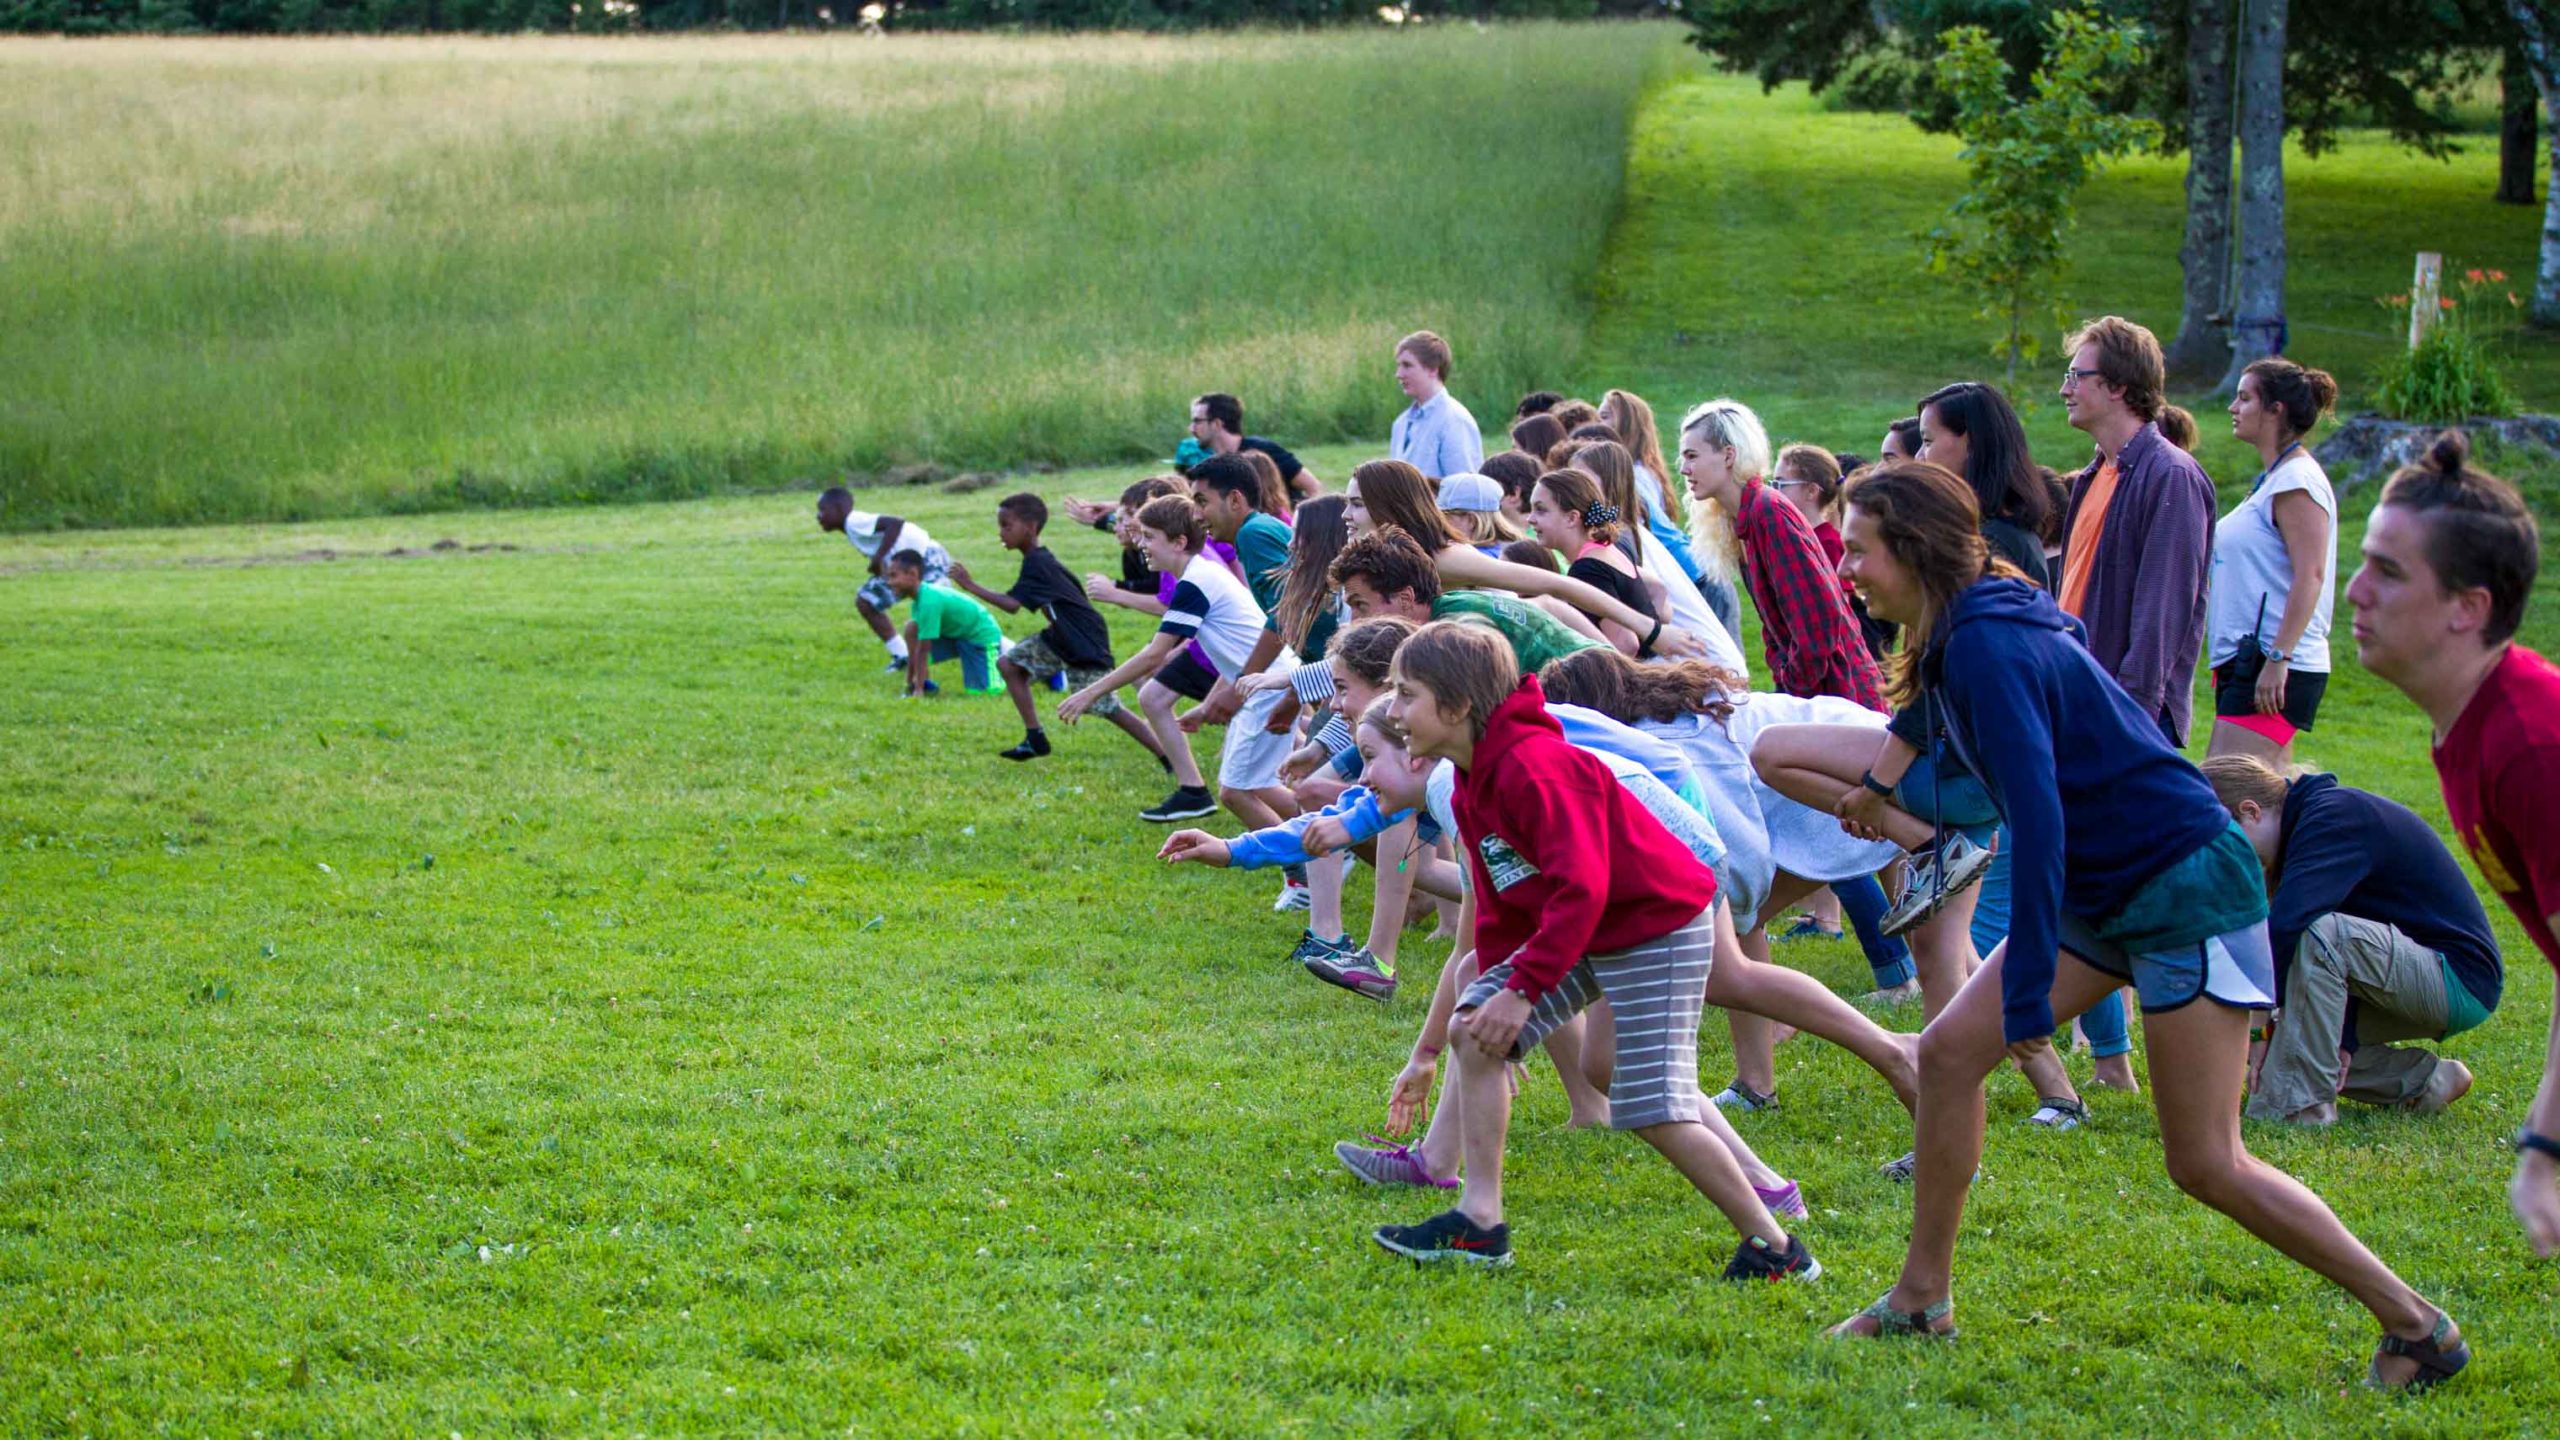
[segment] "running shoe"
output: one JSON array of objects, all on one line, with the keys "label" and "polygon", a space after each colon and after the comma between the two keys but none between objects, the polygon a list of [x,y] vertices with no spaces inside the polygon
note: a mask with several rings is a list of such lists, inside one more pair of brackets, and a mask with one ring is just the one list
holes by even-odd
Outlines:
[{"label": "running shoe", "polygon": [[1924,922],[1952,898],[1981,880],[1993,862],[1993,852],[1958,833],[1949,833],[1937,849],[1910,857],[1910,879],[1902,894],[1877,925],[1880,934],[1891,938]]},{"label": "running shoe", "polygon": [[1782,942],[1809,939],[1841,939],[1844,933],[1841,929],[1825,927],[1808,914],[1799,917],[1793,925],[1772,934],[1771,938]]},{"label": "running shoe", "polygon": [[1348,1141],[1336,1142],[1334,1152],[1341,1165],[1370,1185],[1446,1189],[1460,1188],[1460,1180],[1439,1178],[1430,1174],[1411,1147],[1386,1141],[1383,1137],[1369,1136],[1370,1147]]},{"label": "running shoe", "polygon": [[1312,909],[1311,889],[1303,882],[1284,879],[1284,884],[1273,904],[1272,908],[1275,913],[1303,912]]},{"label": "running shoe", "polygon": [[1217,812],[1216,802],[1205,787],[1184,786],[1177,788],[1161,802],[1140,812],[1140,818],[1153,823],[1167,823],[1210,816]]},{"label": "running shoe", "polygon": [[1800,1235],[1791,1234],[1785,1252],[1776,1251],[1758,1236],[1747,1236],[1722,1274],[1723,1279],[1741,1281],[1773,1281],[1790,1280],[1808,1282],[1819,1279],[1823,1268],[1806,1248]]},{"label": "running shoe", "polygon": [[1025,738],[1008,749],[998,752],[1001,758],[1017,761],[1025,761],[1050,755],[1052,751],[1051,744],[1043,731],[1031,731],[1026,733]]},{"label": "running shoe", "polygon": [[1422,1263],[1453,1261],[1476,1266],[1508,1266],[1513,1262],[1505,1223],[1481,1228],[1455,1209],[1413,1226],[1381,1226],[1372,1233],[1377,1244],[1390,1252]]},{"label": "running shoe", "polygon": [[2074,1099],[2059,1097],[2040,1097],[2038,1108],[2027,1117],[2026,1122],[2059,1132],[2076,1129],[2090,1117],[2085,1103]]},{"label": "running shoe", "polygon": [[1326,956],[1309,958],[1304,964],[1310,973],[1329,983],[1382,1003],[1391,1001],[1399,983],[1392,971],[1382,966],[1366,947],[1362,946]]},{"label": "running shoe", "polygon": [[1902,1156],[1880,1167],[1880,1173],[1893,1183],[1908,1184],[1912,1182],[1916,1171],[1916,1151],[1906,1153]]},{"label": "running shoe", "polygon": [[1721,1109],[1746,1113],[1774,1111],[1781,1107],[1774,1092],[1765,1093],[1755,1092],[1736,1079],[1712,1098],[1712,1103]]},{"label": "running shoe", "polygon": [[1328,940],[1316,936],[1311,929],[1304,929],[1300,940],[1289,958],[1293,962],[1308,967],[1315,959],[1336,957],[1355,948],[1347,935]]},{"label": "running shoe", "polygon": [[1755,1194],[1774,1216],[1789,1218],[1805,1217],[1809,1212],[1796,1182],[1789,1181],[1777,1189],[1763,1189],[1754,1185]]}]

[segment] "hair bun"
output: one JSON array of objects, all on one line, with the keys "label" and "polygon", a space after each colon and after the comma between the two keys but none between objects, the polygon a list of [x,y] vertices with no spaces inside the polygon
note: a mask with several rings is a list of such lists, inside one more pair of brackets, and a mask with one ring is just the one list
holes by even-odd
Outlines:
[{"label": "hair bun", "polygon": [[2467,432],[2457,427],[2442,431],[2429,450],[2427,460],[2428,467],[2448,476],[2459,476],[2467,467],[2471,448]]}]

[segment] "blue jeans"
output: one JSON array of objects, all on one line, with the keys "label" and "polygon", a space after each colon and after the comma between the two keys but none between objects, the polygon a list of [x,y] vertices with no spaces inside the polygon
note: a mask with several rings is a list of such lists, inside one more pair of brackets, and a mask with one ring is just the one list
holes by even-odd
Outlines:
[{"label": "blue jeans", "polygon": [[[1970,931],[1977,951],[1986,956],[2007,937],[2011,913],[2012,871],[2006,828],[1999,832],[1999,851],[1981,884]],[[2130,1037],[2121,988],[2084,1013],[2079,1022],[2096,1058],[2109,1058],[2130,1053]]]},{"label": "blue jeans", "polygon": [[1880,883],[1870,874],[1848,881],[1836,882],[1830,887],[1839,901],[1844,916],[1854,930],[1878,988],[1889,988],[1909,982],[1916,976],[1916,966],[1907,944],[1899,937],[1885,937],[1876,928],[1890,906]]},{"label": "blue jeans", "polygon": [[956,658],[961,661],[964,685],[968,691],[985,692],[991,688],[990,653],[985,647],[947,638],[937,638],[929,643],[928,658],[934,662],[945,662]]}]

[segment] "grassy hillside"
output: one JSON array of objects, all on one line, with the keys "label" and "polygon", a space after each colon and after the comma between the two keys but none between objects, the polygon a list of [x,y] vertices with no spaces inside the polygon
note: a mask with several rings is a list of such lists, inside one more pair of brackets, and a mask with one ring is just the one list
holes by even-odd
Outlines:
[{"label": "grassy hillside", "polygon": [[1202,389],[1244,394],[1253,424],[1303,440],[1382,434],[1397,405],[1388,347],[1417,326],[1452,336],[1466,393],[1508,398],[1573,361],[1641,82],[1669,56],[1667,27],[1531,26],[1220,37],[0,42],[0,375],[0,528],[315,516],[385,510],[688,494],[921,460],[962,468],[1160,455]]}]

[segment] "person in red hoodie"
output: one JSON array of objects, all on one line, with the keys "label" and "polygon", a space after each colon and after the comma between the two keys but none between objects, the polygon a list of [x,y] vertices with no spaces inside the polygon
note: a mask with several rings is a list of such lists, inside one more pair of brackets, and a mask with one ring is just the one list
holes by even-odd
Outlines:
[{"label": "person in red hoodie", "polygon": [[1771,1215],[1729,1150],[1704,1124],[1696,1074],[1696,1033],[1715,942],[1715,875],[1623,789],[1605,764],[1567,743],[1534,676],[1521,676],[1506,642],[1480,627],[1434,621],[1399,648],[1390,676],[1389,717],[1406,729],[1411,754],[1449,759],[1460,775],[1453,810],[1473,882],[1478,977],[1460,997],[1452,1037],[1457,1072],[1441,1103],[1457,1105],[1467,1186],[1458,1207],[1417,1225],[1380,1227],[1374,1237],[1385,1250],[1417,1260],[1507,1265],[1511,1256],[1500,1185],[1511,1099],[1506,1064],[1604,997],[1613,1008],[1619,1047],[1610,1089],[1612,1128],[1633,1130],[1681,1171],[1744,1237],[1725,1279],[1815,1279],[1821,1266]]}]

